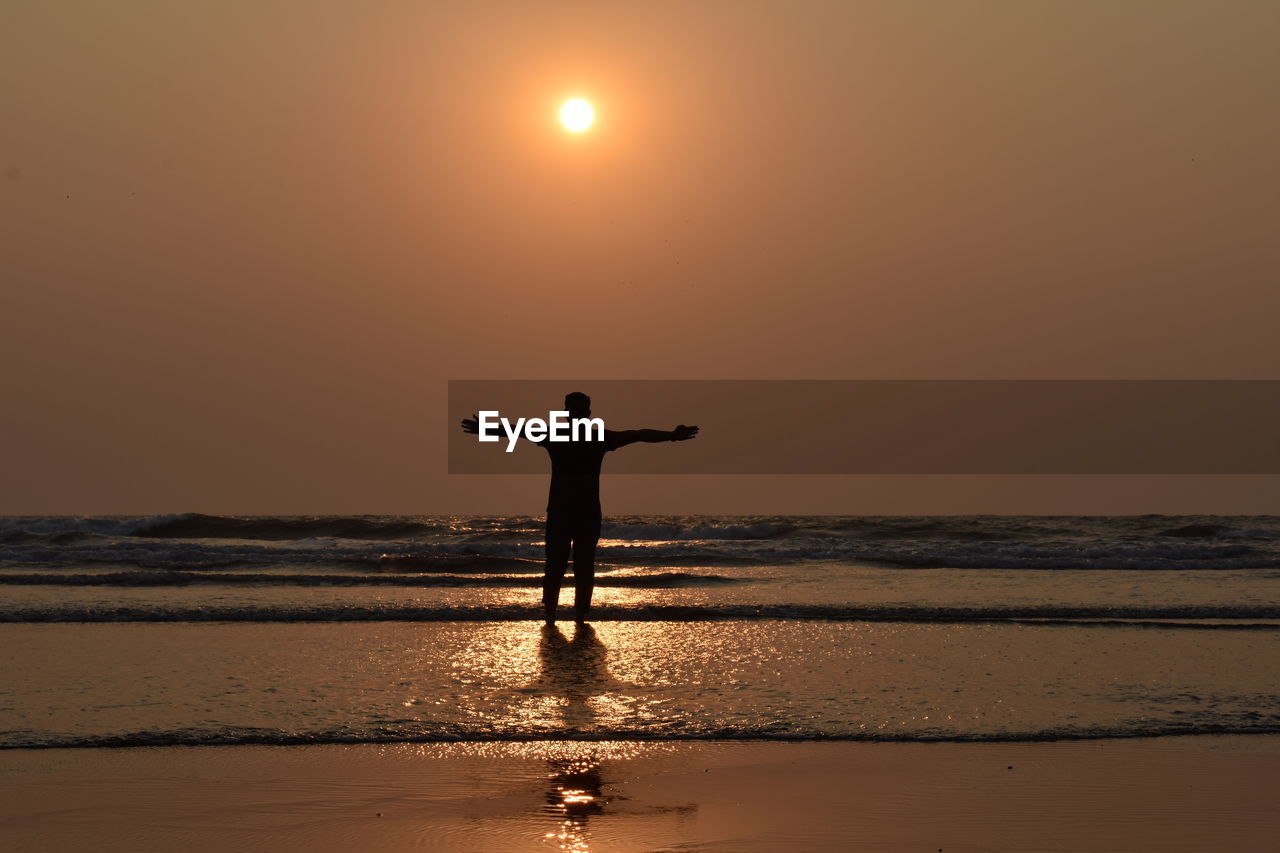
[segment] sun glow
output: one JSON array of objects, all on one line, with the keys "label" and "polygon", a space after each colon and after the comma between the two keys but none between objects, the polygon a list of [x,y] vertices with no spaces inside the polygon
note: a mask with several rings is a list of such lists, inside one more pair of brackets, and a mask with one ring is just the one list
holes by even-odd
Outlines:
[{"label": "sun glow", "polygon": [[570,131],[576,133],[583,132],[591,126],[594,120],[594,110],[590,103],[581,98],[573,98],[565,103],[560,109],[560,119],[563,125]]}]

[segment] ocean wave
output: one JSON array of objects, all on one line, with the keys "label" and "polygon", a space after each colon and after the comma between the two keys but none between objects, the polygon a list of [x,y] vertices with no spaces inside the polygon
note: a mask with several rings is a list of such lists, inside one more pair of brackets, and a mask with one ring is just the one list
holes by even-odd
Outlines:
[{"label": "ocean wave", "polygon": [[[990,606],[880,605],[839,606],[786,604],[776,605],[695,605],[602,606],[592,609],[592,621],[685,622],[777,620],[850,621],[1098,625],[1114,626],[1279,629],[1280,621],[1280,605],[1252,605],[1100,606],[1054,605],[1006,607]],[[540,607],[512,605],[450,606],[375,603],[314,605],[88,605],[68,604],[0,609],[0,623],[85,622],[351,622],[382,621],[431,622],[523,621],[542,618]]]},{"label": "ocean wave", "polygon": [[1128,725],[1072,726],[1020,731],[950,731],[937,729],[918,732],[892,731],[832,731],[771,725],[735,727],[693,724],[683,730],[656,731],[639,726],[575,731],[508,731],[417,723],[410,727],[351,728],[305,731],[245,727],[199,728],[95,734],[59,734],[17,731],[0,734],[0,750],[23,749],[123,748],[185,746],[273,746],[475,742],[479,743],[643,741],[648,742],[734,741],[818,742],[823,741],[908,742],[970,742],[1005,743],[1119,739],[1207,735],[1264,735],[1280,733],[1280,721],[1263,719],[1215,722],[1164,722],[1144,721]]},{"label": "ocean wave", "polygon": [[193,513],[146,516],[21,516],[0,518],[0,542],[18,541],[22,538],[56,541],[57,536],[71,541],[75,535],[180,539],[239,539],[273,541],[319,538],[379,539],[402,539],[469,531],[500,532],[515,525],[514,529],[528,529],[531,520],[523,517],[496,519],[471,519],[464,523],[451,517],[343,516],[222,516]]},{"label": "ocean wave", "polygon": [[519,570],[531,572],[542,572],[545,561],[526,557],[471,553],[431,554],[391,554],[381,553],[375,559],[373,555],[349,556],[343,561],[348,565],[357,567],[375,565],[380,571],[399,572],[421,572],[462,571],[480,573]]},{"label": "ocean wave", "polygon": [[750,540],[778,538],[795,530],[794,525],[780,523],[726,524],[702,523],[693,524],[665,523],[630,522],[602,524],[602,539],[610,539],[628,541]]},{"label": "ocean wave", "polygon": [[1048,543],[1044,544],[1004,546],[957,545],[941,548],[858,548],[859,559],[911,568],[1155,571],[1269,569],[1280,568],[1280,555],[1270,552],[1260,552],[1247,545],[1179,545],[1173,546],[1123,543],[1107,544]]},{"label": "ocean wave", "polygon": [[396,572],[460,571],[487,572],[506,570],[541,571],[543,549],[541,543],[491,547],[482,551],[468,545],[446,544],[389,552],[381,546],[339,546],[321,542],[274,546],[255,544],[144,542],[125,541],[91,546],[51,547],[45,544],[19,544],[0,547],[0,563],[9,568],[102,565],[128,565],[155,570],[194,570],[252,566],[328,565],[345,566]]},{"label": "ocean wave", "polygon": [[17,516],[0,518],[0,543],[15,541],[47,541],[72,540],[89,536],[123,536],[130,535],[141,526],[182,516],[119,516]]},{"label": "ocean wave", "polygon": [[[613,516],[606,518],[605,537],[633,540],[736,540],[791,538],[847,538],[865,541],[910,540],[1003,541],[1058,537],[1123,538],[1137,536],[1280,539],[1280,516],[975,516]],[[540,516],[241,516],[181,513],[146,516],[0,516],[0,541],[19,533],[44,535],[74,533],[153,538],[228,538],[276,540],[317,538],[394,539],[451,534],[501,535],[539,533],[543,522]]]},{"label": "ocean wave", "polygon": [[[0,585],[107,586],[143,587],[181,586],[196,584],[217,585],[281,585],[319,587],[389,586],[394,587],[541,587],[542,575],[382,575],[227,573],[179,571],[129,571],[96,573],[0,573]],[[595,587],[640,588],[672,588],[725,585],[749,581],[720,575],[674,572],[664,572],[655,574],[617,575],[596,575]]]},{"label": "ocean wave", "polygon": [[[1142,571],[1280,569],[1280,552],[1235,542],[1115,543],[934,543],[886,545],[853,541],[809,540],[665,541],[600,544],[595,555],[603,563],[639,566],[737,566],[813,563],[892,566],[918,569],[1107,570]],[[280,544],[183,542],[135,540],[105,544],[62,545],[10,543],[0,547],[0,564],[7,568],[56,566],[125,565],[156,569],[210,569],[243,566],[341,565],[407,572],[538,570],[545,552],[541,541],[478,543],[427,543],[390,548],[385,544],[356,545],[317,541]]]},{"label": "ocean wave", "polygon": [[404,539],[452,531],[451,525],[445,522],[417,520],[395,517],[361,516],[265,517],[214,516],[197,514],[161,517],[133,528],[131,535],[142,537],[180,539],[185,538],[224,538],[270,540],[286,540],[320,538],[366,539]]},{"label": "ocean wave", "polygon": [[1260,539],[1267,540],[1280,539],[1280,531],[1257,528],[1237,528],[1221,524],[1205,524],[1201,523],[1181,526],[1160,531],[1159,535],[1167,537],[1184,538]]},{"label": "ocean wave", "polygon": [[[917,568],[1074,570],[1227,570],[1280,568],[1280,521],[1271,517],[1008,518],[982,517],[768,517],[614,517],[605,524],[597,556],[604,563],[641,566],[714,566],[816,563]],[[527,516],[503,518],[328,516],[300,518],[187,515],[105,518],[0,518],[0,568],[119,565],[166,570],[216,569],[237,566],[351,566],[403,572],[534,571],[543,558],[541,521]]]}]

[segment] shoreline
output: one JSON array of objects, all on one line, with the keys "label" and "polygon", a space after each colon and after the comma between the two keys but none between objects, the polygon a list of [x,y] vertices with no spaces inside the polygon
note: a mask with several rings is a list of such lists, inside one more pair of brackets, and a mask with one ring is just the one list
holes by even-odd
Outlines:
[{"label": "shoreline", "polygon": [[1263,847],[1280,833],[1270,793],[1280,781],[1280,734],[1253,734],[1022,742],[524,741],[413,744],[27,749],[0,752],[0,832],[11,850],[351,850],[426,846],[436,850],[571,850],[579,851],[831,849],[961,851],[1068,850],[1185,851]]},{"label": "shoreline", "polygon": [[701,735],[571,732],[540,735],[521,732],[505,736],[489,734],[481,736],[460,735],[455,737],[424,736],[419,738],[401,736],[344,738],[335,736],[260,734],[221,739],[170,739],[171,733],[142,733],[71,738],[60,742],[0,743],[0,756],[6,752],[95,750],[285,748],[316,747],[466,747],[557,744],[631,744],[638,747],[657,744],[685,745],[708,744],[890,744],[1013,745],[1205,738],[1257,738],[1280,737],[1280,730],[1224,726],[1216,729],[1207,726],[1195,730],[1131,731],[1122,730],[1010,734],[929,735],[906,733],[843,735],[762,734],[758,733]]}]

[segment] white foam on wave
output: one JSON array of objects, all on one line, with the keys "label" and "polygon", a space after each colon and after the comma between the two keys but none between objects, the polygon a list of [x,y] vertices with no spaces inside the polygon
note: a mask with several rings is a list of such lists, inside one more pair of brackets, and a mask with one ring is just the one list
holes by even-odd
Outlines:
[{"label": "white foam on wave", "polygon": [[[1050,528],[1043,519],[889,519],[836,521],[819,517],[783,519],[710,518],[622,519],[605,524],[598,556],[604,561],[641,565],[795,564],[802,563],[895,565],[906,568],[1147,570],[1280,569],[1280,529],[1271,529],[1269,518],[1220,519],[1214,524],[1195,516],[1196,524],[1171,529],[1169,518],[1055,520]],[[358,566],[390,560],[403,567],[422,565],[422,570],[449,570],[456,561],[503,560],[539,561],[544,557],[540,531],[525,517],[483,522],[492,534],[457,520],[392,517],[238,518],[188,514],[144,517],[0,518],[0,569],[118,564],[157,570],[215,568],[244,564],[264,568],[347,563]],[[292,532],[295,538],[236,538],[236,531],[262,536]],[[218,529],[223,537],[193,538],[192,531]],[[181,535],[170,537],[152,535],[165,528]],[[382,534],[405,534],[408,538],[382,538]]]},{"label": "white foam on wave", "polygon": [[629,541],[752,540],[776,537],[791,530],[791,526],[769,523],[743,524],[697,524],[689,526],[679,524],[630,522],[606,524],[602,526],[602,538]]}]

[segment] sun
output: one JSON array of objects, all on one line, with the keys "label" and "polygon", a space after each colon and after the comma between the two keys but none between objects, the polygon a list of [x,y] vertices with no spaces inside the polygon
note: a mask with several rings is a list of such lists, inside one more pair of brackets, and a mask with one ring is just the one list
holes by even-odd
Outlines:
[{"label": "sun", "polygon": [[560,109],[560,119],[563,125],[571,132],[578,133],[585,131],[591,126],[594,120],[594,110],[589,102],[581,98],[573,98],[565,103]]}]

